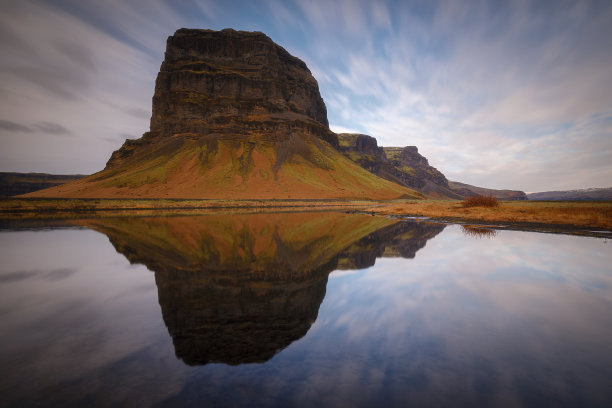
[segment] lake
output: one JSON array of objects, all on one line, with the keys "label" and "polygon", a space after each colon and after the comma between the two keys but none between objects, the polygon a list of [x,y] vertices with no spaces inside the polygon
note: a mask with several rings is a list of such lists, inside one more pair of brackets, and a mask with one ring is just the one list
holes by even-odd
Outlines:
[{"label": "lake", "polygon": [[334,212],[287,212],[163,217],[122,217],[5,224],[0,233],[0,354],[2,406],[317,406],[391,406],[612,407],[612,253],[608,239],[471,227]]}]

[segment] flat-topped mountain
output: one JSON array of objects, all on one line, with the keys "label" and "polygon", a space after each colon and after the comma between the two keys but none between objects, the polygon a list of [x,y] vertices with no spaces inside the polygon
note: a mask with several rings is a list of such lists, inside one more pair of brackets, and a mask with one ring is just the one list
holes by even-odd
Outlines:
[{"label": "flat-topped mountain", "polygon": [[104,170],[80,180],[30,194],[37,197],[186,198],[362,198],[388,199],[403,197],[420,197],[419,193],[375,176],[339,153],[337,136],[329,130],[325,104],[320,95],[317,83],[304,62],[292,56],[263,33],[226,30],[221,31],[181,29],[168,39],[165,57],[155,83],[150,130],[137,140],[127,140],[121,148],[113,153]]}]

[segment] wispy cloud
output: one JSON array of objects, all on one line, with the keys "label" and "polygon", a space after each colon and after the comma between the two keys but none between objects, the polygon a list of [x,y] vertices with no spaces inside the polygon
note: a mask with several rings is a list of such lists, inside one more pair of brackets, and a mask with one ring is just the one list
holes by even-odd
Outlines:
[{"label": "wispy cloud", "polygon": [[[452,178],[487,186],[529,189],[566,188],[587,183],[603,186],[612,176],[612,167],[601,163],[610,158],[611,135],[606,124],[590,122],[593,116],[609,117],[612,110],[612,49],[601,41],[612,36],[612,9],[600,3],[552,3],[538,9],[540,4],[527,2],[490,7],[454,2],[441,2],[419,11],[407,8],[399,15],[405,24],[398,24],[380,39],[381,48],[390,51],[381,59],[379,51],[366,48],[344,49],[344,63],[334,67],[331,78],[323,81],[322,88],[333,96],[327,97],[332,125],[363,129],[387,145],[417,144],[431,162]],[[575,162],[578,156],[590,157],[605,156],[596,163]],[[569,174],[560,175],[569,163],[575,163]],[[579,127],[590,123],[589,138]],[[344,99],[334,97],[336,93],[349,96]],[[554,178],[555,167],[560,177]]]},{"label": "wispy cloud", "polygon": [[25,125],[10,121],[6,120],[0,120],[0,130],[11,132],[31,133],[31,128]]},{"label": "wispy cloud", "polygon": [[0,120],[0,131],[4,131],[8,133],[37,133],[58,136],[67,136],[72,135],[72,132],[63,126],[54,122],[44,121],[28,125],[7,120]]}]

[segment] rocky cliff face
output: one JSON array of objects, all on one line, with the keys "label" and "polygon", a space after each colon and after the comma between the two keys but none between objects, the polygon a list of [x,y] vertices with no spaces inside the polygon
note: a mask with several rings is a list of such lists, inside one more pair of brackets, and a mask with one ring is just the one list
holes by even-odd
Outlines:
[{"label": "rocky cliff face", "polygon": [[322,136],[329,136],[326,107],[319,93],[317,82],[311,74],[304,62],[294,57],[264,34],[259,32],[244,32],[228,29],[220,31],[179,29],[173,36],[168,38],[165,58],[156,81],[150,132],[168,136],[178,133],[229,133],[243,135],[250,135],[249,131],[259,131],[264,125],[276,135],[288,132],[297,128],[318,133]]},{"label": "rocky cliff face", "polygon": [[[165,56],[155,83],[150,131],[146,133],[142,141],[160,137],[167,138],[178,135],[207,137],[212,140],[253,141],[286,142],[292,134],[313,135],[337,147],[337,137],[328,129],[327,110],[319,92],[317,82],[303,61],[292,56],[263,33],[239,31],[228,29],[220,31],[192,29],[178,29],[174,35],[168,38]],[[132,156],[134,143],[128,140],[123,148],[115,152],[107,164],[110,169],[123,159]]]},{"label": "rocky cliff face", "polygon": [[427,159],[419,153],[417,146],[407,146],[405,147],[387,147],[383,148],[387,158],[393,166],[401,171],[400,178],[406,185],[415,187],[419,189],[424,189],[428,181],[441,187],[448,188],[448,181],[444,175],[434,167],[430,166]]},{"label": "rocky cliff face", "polygon": [[[382,147],[378,147],[376,139],[372,136],[361,134],[345,134],[337,134],[339,145],[339,150],[344,154],[363,168],[384,178],[380,174],[387,163],[386,157]],[[391,179],[391,181],[397,182],[397,180]]]}]

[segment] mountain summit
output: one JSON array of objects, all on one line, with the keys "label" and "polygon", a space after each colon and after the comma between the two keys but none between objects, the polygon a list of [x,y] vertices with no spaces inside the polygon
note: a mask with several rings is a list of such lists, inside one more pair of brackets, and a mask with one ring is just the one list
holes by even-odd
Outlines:
[{"label": "mountain summit", "polygon": [[304,62],[290,54],[263,33],[228,30],[219,31],[188,29],[179,29],[167,42],[165,57],[156,80],[150,129],[138,140],[126,140],[123,146],[113,153],[102,171],[74,182],[28,194],[37,197],[182,198],[271,199],[276,198],[362,198],[386,199],[421,196],[413,190],[378,177],[362,168],[338,151],[338,138],[328,127],[327,112],[316,81]]}]

